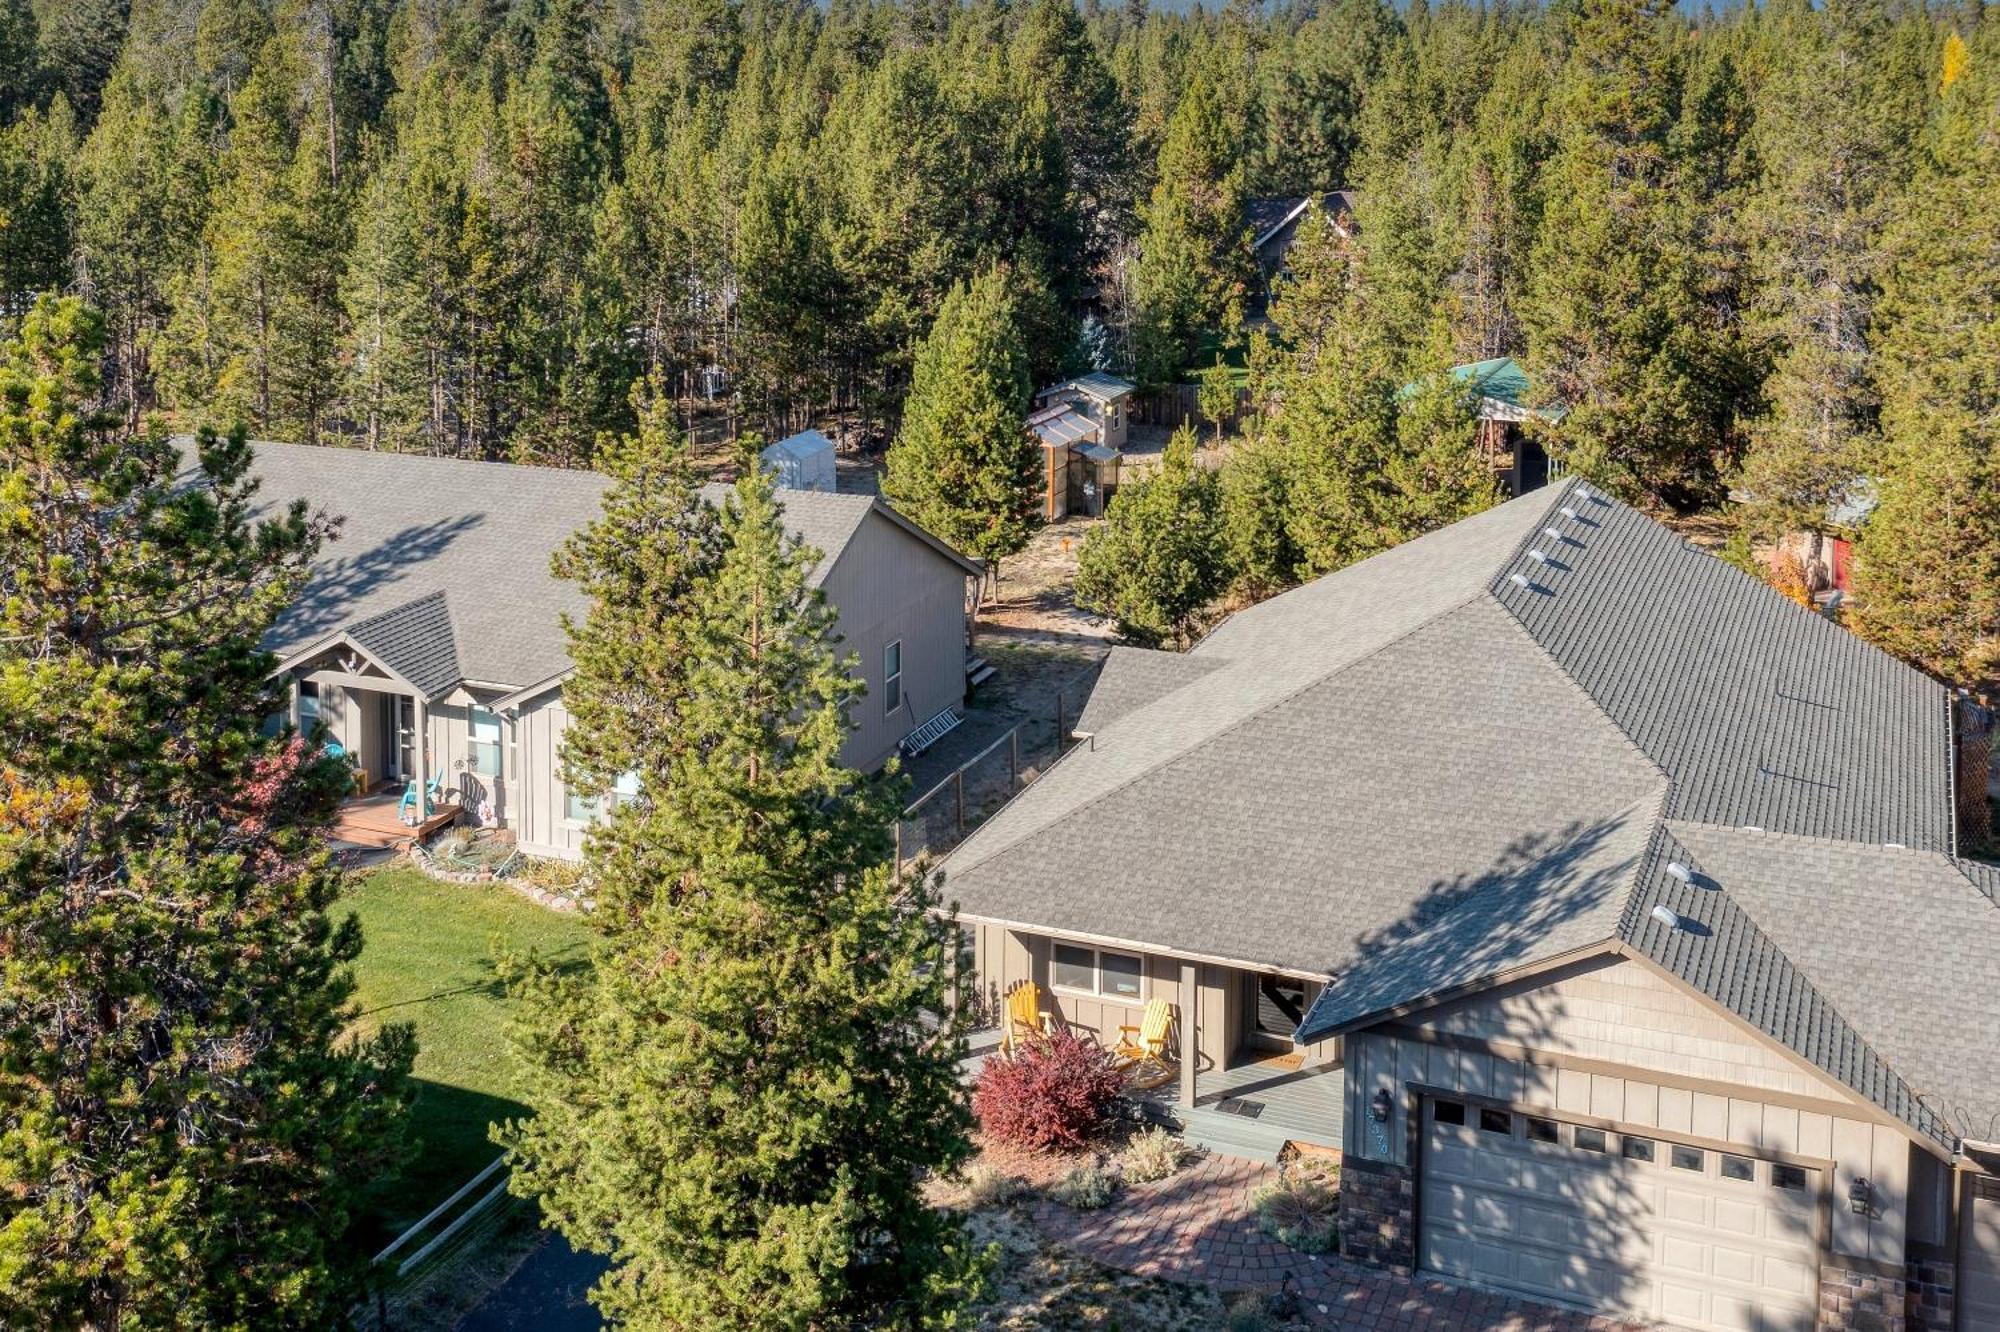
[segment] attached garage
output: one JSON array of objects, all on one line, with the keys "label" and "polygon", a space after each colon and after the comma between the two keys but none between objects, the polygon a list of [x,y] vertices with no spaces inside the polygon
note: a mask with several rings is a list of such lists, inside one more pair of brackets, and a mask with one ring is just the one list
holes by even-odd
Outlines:
[{"label": "attached garage", "polygon": [[1963,1221],[1960,1272],[1960,1332],[2000,1332],[2000,1178],[1982,1177],[1973,1179]]},{"label": "attached garage", "polygon": [[1821,1169],[1657,1137],[1629,1135],[1548,1115],[1432,1096],[1424,1102],[1418,1261],[1429,1271],[1459,1280],[1605,1311],[1635,1314],[1689,1328],[1788,1332],[1815,1326],[1824,1181]]}]

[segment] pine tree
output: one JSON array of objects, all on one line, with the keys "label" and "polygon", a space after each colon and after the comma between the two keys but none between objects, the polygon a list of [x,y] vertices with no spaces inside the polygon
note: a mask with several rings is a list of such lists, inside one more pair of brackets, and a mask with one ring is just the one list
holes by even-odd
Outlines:
[{"label": "pine tree", "polygon": [[1137,375],[1149,384],[1173,381],[1189,363],[1203,334],[1232,331],[1240,325],[1250,281],[1250,254],[1245,215],[1246,195],[1241,150],[1211,77],[1199,73],[1176,109],[1158,158],[1158,182],[1143,213],[1144,227],[1132,278],[1139,314],[1132,354]]},{"label": "pine tree", "polygon": [[1041,488],[1041,451],[1022,423],[1030,392],[1006,272],[992,269],[951,291],[919,353],[899,435],[887,458],[882,493],[921,526],[957,548],[985,560],[997,580],[999,561],[1023,549],[1036,524]]},{"label": "pine tree", "polygon": [[1691,218],[1669,146],[1676,108],[1676,32],[1659,0],[1583,0],[1574,19],[1575,49],[1553,108],[1561,143],[1542,180],[1545,205],[1524,303],[1530,377],[1542,397],[1567,409],[1550,442],[1554,455],[1623,495],[1688,507],[1716,498],[1729,457],[1739,374],[1728,362],[1734,348],[1703,300],[1704,283],[1686,227]]},{"label": "pine tree", "polygon": [[[571,725],[567,764],[580,777],[634,757],[639,769],[584,852],[598,886],[597,943],[587,977],[531,968],[516,983],[527,1007],[518,1042],[537,1116],[505,1126],[516,1188],[532,1196],[575,1245],[614,1255],[592,1298],[620,1326],[666,1329],[947,1326],[979,1273],[954,1221],[920,1194],[923,1171],[952,1169],[968,1155],[968,1116],[955,1065],[965,1043],[957,1020],[931,1026],[959,969],[957,932],[926,880],[897,883],[886,862],[899,791],[838,766],[856,687],[829,646],[833,615],[806,580],[816,556],[786,537],[770,481],[750,457],[722,513],[680,518],[670,512],[682,464],[655,451],[649,500],[627,466],[610,498],[606,519],[568,549],[567,566],[620,599],[595,603],[574,676],[604,705]],[[643,638],[665,622],[660,642],[692,649],[647,656],[644,691],[596,673],[626,662],[591,645]],[[653,539],[626,537],[610,525],[635,505],[655,522]],[[650,568],[600,560],[637,541],[656,558]],[[715,558],[688,558],[690,529],[713,528]]]},{"label": "pine tree", "polygon": [[1763,388],[1769,411],[1753,425],[1739,483],[1748,500],[1738,520],[1752,539],[1769,539],[1792,531],[1829,532],[1833,513],[1855,488],[1876,448],[1877,400],[1870,354],[1884,249],[1880,233],[1904,174],[1910,123],[1902,120],[1885,71],[1889,20],[1873,0],[1836,0],[1822,9],[1798,3],[1779,12],[1782,53],[1760,96],[1755,136],[1763,175],[1750,209],[1758,333],[1774,347],[1775,361]]},{"label": "pine tree", "polygon": [[1185,639],[1200,613],[1224,591],[1230,580],[1218,484],[1214,474],[1195,464],[1196,441],[1192,429],[1185,426],[1170,439],[1158,472],[1121,485],[1108,510],[1105,523],[1087,536],[1079,555],[1076,588],[1078,605],[1115,618],[1119,635],[1147,647]]},{"label": "pine tree", "polygon": [[[328,920],[342,877],[316,839],[347,777],[300,738],[264,740],[259,722],[283,707],[259,640],[300,585],[328,524],[299,507],[256,525],[245,438],[202,433],[186,454],[160,433],[129,434],[94,409],[101,324],[74,300],[44,299],[0,357],[0,843],[0,1175],[0,1323],[21,1327],[318,1328],[340,1323],[366,1276],[349,1233],[361,1189],[393,1165],[412,1048],[406,1028],[353,1044],[350,964],[362,943],[355,923]],[[185,485],[184,464],[198,461],[201,484]]]},{"label": "pine tree", "polygon": [[1994,110],[2000,49],[1990,37],[1974,47],[1960,75],[1948,89],[1894,232],[1879,314],[1886,328],[1879,348],[1884,447],[1877,466],[1878,507],[1868,519],[1858,546],[1855,626],[1864,637],[1950,681],[1989,687],[2000,681],[2000,427],[2000,216],[2000,115]]}]

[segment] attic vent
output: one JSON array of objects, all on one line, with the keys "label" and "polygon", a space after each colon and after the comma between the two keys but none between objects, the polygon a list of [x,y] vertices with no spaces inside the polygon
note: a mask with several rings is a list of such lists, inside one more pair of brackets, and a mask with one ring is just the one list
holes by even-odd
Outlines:
[{"label": "attic vent", "polygon": [[1516,572],[1508,575],[1508,580],[1515,585],[1524,588],[1530,587],[1530,580],[1523,574]]},{"label": "attic vent", "polygon": [[1663,903],[1655,905],[1651,913],[1653,918],[1670,929],[1685,930],[1688,924],[1687,919]]},{"label": "attic vent", "polygon": [[1559,530],[1552,526],[1543,529],[1543,534],[1558,543],[1564,543],[1567,539]]},{"label": "attic vent", "polygon": [[1894,841],[1883,842],[1884,849],[1893,849],[1900,850],[1907,849],[1906,844]]},{"label": "attic vent", "polygon": [[1544,552],[1539,549],[1530,549],[1528,553],[1529,558],[1540,564],[1547,564],[1549,561],[1549,556]]},{"label": "attic vent", "polygon": [[1572,520],[1576,520],[1579,516],[1577,510],[1569,506],[1564,506],[1559,509],[1559,513],[1565,518]]},{"label": "attic vent", "polygon": [[1681,862],[1673,861],[1666,866],[1666,872],[1675,879],[1684,884],[1692,884],[1694,876],[1689,866]]}]

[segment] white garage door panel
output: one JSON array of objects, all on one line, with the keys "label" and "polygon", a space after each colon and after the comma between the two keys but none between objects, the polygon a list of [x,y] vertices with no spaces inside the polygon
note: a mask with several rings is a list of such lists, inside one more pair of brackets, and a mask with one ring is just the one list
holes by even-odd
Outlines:
[{"label": "white garage door panel", "polygon": [[1755,1161],[1751,1180],[1723,1177],[1721,1153],[1703,1151],[1700,1171],[1670,1166],[1670,1143],[1651,1139],[1656,1160],[1626,1159],[1617,1134],[1604,1134],[1602,1153],[1577,1146],[1576,1125],[1559,1124],[1557,1142],[1528,1139],[1526,1115],[1509,1115],[1505,1134],[1481,1127],[1479,1108],[1467,1105],[1465,1125],[1437,1122],[1427,1101],[1422,1179],[1422,1265],[1463,1280],[1719,1332],[1805,1332],[1813,1326],[1817,1299],[1816,1221],[1821,1185],[1818,1171],[1807,1171],[1803,1190],[1776,1187],[1770,1162]]}]

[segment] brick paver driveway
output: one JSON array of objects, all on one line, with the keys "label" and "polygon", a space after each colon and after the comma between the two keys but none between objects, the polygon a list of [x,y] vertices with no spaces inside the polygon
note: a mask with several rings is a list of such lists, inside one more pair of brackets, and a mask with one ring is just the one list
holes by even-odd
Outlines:
[{"label": "brick paver driveway", "polygon": [[1634,1332],[1647,1326],[1553,1308],[1520,1299],[1463,1289],[1440,1281],[1361,1266],[1333,1256],[1309,1256],[1279,1244],[1259,1232],[1249,1201],[1252,1191],[1276,1173],[1269,1166],[1212,1153],[1167,1180],[1131,1187],[1104,1211],[1077,1212],[1043,1199],[1032,1206],[1036,1225],[1050,1238],[1106,1265],[1136,1273],[1209,1286],[1222,1291],[1281,1291],[1289,1277],[1304,1314],[1328,1327],[1383,1332],[1443,1332],[1505,1329],[1509,1332]]}]

